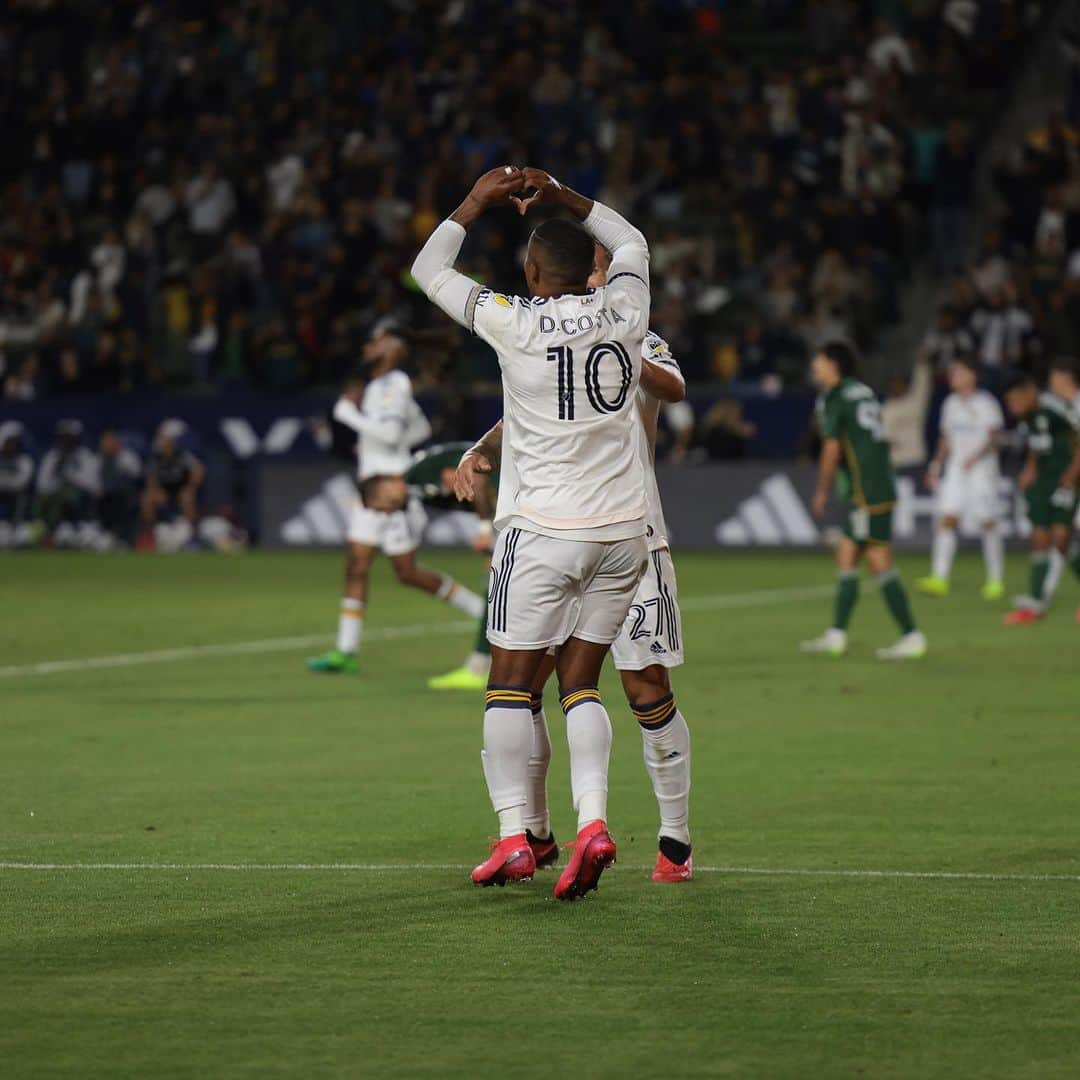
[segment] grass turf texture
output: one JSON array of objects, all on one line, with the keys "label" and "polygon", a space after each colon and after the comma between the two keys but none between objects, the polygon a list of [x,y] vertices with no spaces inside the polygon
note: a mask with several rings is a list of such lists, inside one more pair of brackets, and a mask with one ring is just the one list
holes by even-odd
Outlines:
[{"label": "grass turf texture", "polygon": [[[690,887],[654,887],[643,869],[655,856],[655,810],[634,725],[609,672],[603,687],[616,730],[609,812],[621,862],[583,904],[559,905],[550,898],[554,874],[507,890],[475,890],[463,870],[0,870],[0,1072],[5,1076],[536,1076],[1075,1075],[1080,1067],[1079,882],[765,876],[702,872]],[[1000,607],[979,600],[976,560],[960,560],[950,599],[915,603],[933,650],[927,660],[900,668],[874,662],[871,649],[895,638],[876,592],[865,580],[846,660],[799,656],[796,644],[828,623],[827,595],[757,596],[831,581],[825,556],[679,555],[678,561],[689,663],[675,674],[676,694],[693,730],[695,859],[701,866],[1077,874],[1076,677],[1080,630],[1070,619],[1076,586],[1065,583],[1060,607],[1040,626],[1003,629]],[[479,768],[480,705],[468,695],[427,692],[424,679],[458,663],[471,642],[468,630],[390,641],[373,634],[358,677],[317,677],[303,670],[304,649],[0,679],[0,862],[464,864],[480,860],[493,824]],[[236,559],[37,555],[5,558],[0,665],[319,633],[334,625],[341,559],[331,555],[254,555]],[[391,583],[383,564],[376,573],[367,630],[461,622],[460,613]],[[569,840],[573,828],[561,718],[551,688],[547,699],[555,753],[550,785],[557,834]],[[472,584],[479,566],[466,554],[427,556]],[[1009,567],[1014,586],[1025,580],[1019,557]],[[903,566],[910,583],[922,559]]]}]

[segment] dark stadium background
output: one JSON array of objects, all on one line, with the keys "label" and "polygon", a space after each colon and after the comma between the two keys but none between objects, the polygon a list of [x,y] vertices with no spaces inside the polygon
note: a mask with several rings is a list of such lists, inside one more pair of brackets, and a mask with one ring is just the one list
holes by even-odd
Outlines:
[{"label": "dark stadium background", "polygon": [[[668,339],[690,382],[691,427],[662,426],[660,459],[685,470],[740,458],[791,461],[812,450],[807,360],[819,341],[838,334],[858,344],[869,381],[892,402],[906,438],[933,434],[942,363],[956,350],[976,352],[992,387],[1010,365],[1042,372],[1049,357],[1080,352],[1080,102],[1065,3],[760,0],[751,2],[449,3],[148,3],[15,0],[0,15],[0,384],[3,433],[39,463],[63,418],[79,418],[88,451],[109,426],[144,460],[162,420],[184,420],[182,442],[209,465],[202,509],[228,516],[261,543],[283,542],[263,532],[260,499],[278,461],[321,463],[319,482],[334,474],[323,420],[371,329],[388,317],[419,332],[411,373],[440,439],[473,438],[499,414],[497,368],[491,350],[452,327],[415,289],[407,270],[420,243],[481,171],[502,161],[540,164],[586,194],[607,200],[645,228],[652,246],[654,328]],[[509,292],[520,286],[521,245],[530,223],[490,214],[471,232],[464,256],[470,273]],[[915,362],[927,362],[938,381],[928,401],[902,408]],[[20,512],[34,518],[32,484]],[[77,513],[95,515],[91,494]]]}]

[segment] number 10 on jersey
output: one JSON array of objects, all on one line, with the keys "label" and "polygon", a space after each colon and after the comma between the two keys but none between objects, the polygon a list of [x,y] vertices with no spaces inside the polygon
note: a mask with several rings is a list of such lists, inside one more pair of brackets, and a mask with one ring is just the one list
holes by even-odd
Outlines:
[{"label": "number 10 on jersey", "polygon": [[[619,342],[600,342],[591,347],[584,363],[584,382],[588,401],[596,413],[613,413],[619,411],[626,402],[628,391],[633,378],[633,367],[625,349]],[[558,419],[571,421],[575,419],[575,377],[573,349],[569,346],[562,345],[548,348],[546,359],[558,364]],[[614,361],[619,367],[619,385],[613,399],[608,400],[601,386],[601,364],[606,360]]]}]

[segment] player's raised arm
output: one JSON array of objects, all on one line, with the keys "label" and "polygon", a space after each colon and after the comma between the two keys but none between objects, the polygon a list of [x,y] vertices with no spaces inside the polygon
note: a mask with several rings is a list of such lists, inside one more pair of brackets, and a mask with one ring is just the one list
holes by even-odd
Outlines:
[{"label": "player's raised arm", "polygon": [[387,442],[392,442],[400,437],[406,419],[401,415],[393,415],[371,416],[363,412],[349,396],[341,396],[335,404],[332,415],[335,420],[359,434],[368,434]]},{"label": "player's raised arm", "polygon": [[641,384],[647,392],[665,403],[673,404],[683,401],[686,395],[685,381],[677,368],[669,367],[648,359],[643,359],[642,365]]},{"label": "player's raised arm", "polygon": [[453,269],[469,226],[486,210],[494,206],[513,206],[516,194],[522,190],[522,171],[509,165],[491,170],[480,177],[459,207],[433,231],[414,261],[410,273],[428,298],[459,324],[471,331],[478,288],[473,280]]}]

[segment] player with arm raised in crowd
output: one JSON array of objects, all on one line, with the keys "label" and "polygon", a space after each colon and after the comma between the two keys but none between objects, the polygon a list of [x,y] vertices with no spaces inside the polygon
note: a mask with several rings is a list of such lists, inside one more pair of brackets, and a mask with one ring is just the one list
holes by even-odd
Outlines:
[{"label": "player with arm raised in crowd", "polygon": [[[1021,421],[1021,430],[1027,446],[1027,458],[1018,482],[1026,497],[1028,517],[1032,527],[1029,594],[1016,598],[1014,610],[1005,615],[1005,624],[1014,625],[1039,621],[1049,608],[1068,557],[1072,528],[1077,508],[1077,487],[1080,480],[1080,419],[1072,406],[1077,390],[1077,377],[1071,361],[1061,360],[1050,367],[1048,391],[1040,394],[1033,377],[1023,374],[1014,379],[1005,390],[1007,410]],[[1080,578],[1080,553],[1073,551],[1071,566]]]},{"label": "player with arm raised in crowd", "polygon": [[411,448],[430,437],[431,427],[413,397],[410,378],[401,368],[409,352],[403,332],[393,328],[378,333],[365,347],[364,360],[371,373],[366,385],[356,382],[338,400],[333,411],[334,420],[358,433],[360,494],[350,514],[344,595],[341,601],[335,649],[307,661],[309,670],[326,673],[355,672],[367,597],[370,568],[379,549],[388,556],[398,581],[443,599],[475,617],[483,610],[483,599],[444,574],[421,567],[415,557],[427,520],[422,506],[415,497],[409,497],[404,476],[411,463]]},{"label": "player with arm raised in crowd", "polygon": [[[558,899],[573,899],[591,890],[617,853],[606,824],[611,724],[596,687],[604,658],[618,634],[647,565],[645,470],[638,452],[634,401],[649,313],[648,248],[643,235],[615,212],[562,186],[543,171],[506,166],[482,175],[458,210],[435,230],[413,264],[413,276],[433,303],[495,348],[502,372],[504,437],[514,474],[501,473],[488,627],[492,658],[484,721],[483,767],[501,836],[490,857],[474,869],[471,879],[480,886],[531,878],[536,868],[524,822],[533,734],[530,707],[534,682],[550,647],[559,647],[556,667],[570,753],[572,795],[579,827],[574,853],[554,890]],[[507,296],[479,286],[453,269],[469,225],[491,206],[517,206],[521,212],[540,202],[562,209],[578,221],[553,217],[532,231],[524,266],[530,297]],[[607,286],[593,291],[588,284],[594,261],[594,240],[613,252]]]},{"label": "player with arm raised in crowd", "polygon": [[902,635],[894,645],[876,651],[880,660],[920,659],[927,651],[926,637],[916,628],[908,597],[893,564],[891,545],[891,519],[896,497],[894,477],[882,423],[881,406],[871,389],[855,378],[855,353],[844,343],[828,343],[819,350],[812,363],[812,378],[820,393],[816,407],[822,442],[817,490],[813,502],[814,513],[823,516],[835,481],[846,506],[846,526],[837,551],[838,580],[832,626],[819,637],[802,643],[801,651],[839,656],[847,650],[847,627],[858,599],[858,563],[863,557],[877,580],[883,598]]},{"label": "player with arm raised in crowd", "polygon": [[[649,569],[640,583],[625,622],[610,651],[629,703],[642,732],[644,758],[660,812],[659,849],[652,880],[674,884],[692,879],[691,843],[689,831],[690,737],[688,726],[674,699],[668,670],[683,663],[682,629],[676,581],[654,467],[656,431],[661,403],[679,402],[685,398],[685,381],[667,343],[650,331],[643,340],[642,373],[636,399],[639,427],[639,452],[647,471]],[[538,866],[554,864],[559,856],[551,826],[547,798],[547,775],[552,748],[543,703],[543,690],[555,665],[553,656],[546,659],[533,686],[533,748],[529,764],[529,796],[525,818],[527,835]],[[505,457],[500,421],[462,458],[455,487],[459,496],[468,500]],[[597,244],[596,264],[589,284],[598,289],[604,285],[611,255]]]},{"label": "player with arm raised in crowd", "polygon": [[952,391],[942,406],[938,447],[927,471],[927,485],[937,492],[937,520],[932,549],[930,575],[915,582],[920,592],[935,596],[947,596],[951,570],[957,546],[957,529],[962,520],[976,520],[981,530],[986,577],[982,592],[984,599],[997,600],[1004,595],[1004,547],[1000,524],[998,487],[1000,478],[998,450],[1005,417],[995,395],[978,387],[978,364],[971,355],[963,355],[951,361],[947,374]]}]

